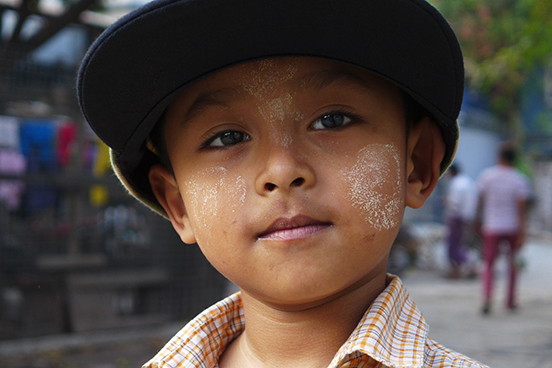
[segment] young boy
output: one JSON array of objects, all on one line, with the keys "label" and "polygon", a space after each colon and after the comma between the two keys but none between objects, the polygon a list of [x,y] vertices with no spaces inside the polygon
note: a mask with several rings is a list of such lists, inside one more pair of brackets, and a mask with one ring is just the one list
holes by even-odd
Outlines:
[{"label": "young boy", "polygon": [[401,223],[405,206],[420,208],[455,155],[458,133],[456,121],[462,101],[463,69],[461,52],[452,30],[436,10],[421,0],[157,0],[118,21],[94,43],[83,62],[78,81],[79,103],[88,122],[112,150],[113,166],[122,182],[139,200],[169,219],[184,243],[197,243],[209,261],[242,290],[203,312],[183,329],[144,367],[480,367],[484,366],[427,338],[428,327],[397,277],[385,274],[388,254]]}]

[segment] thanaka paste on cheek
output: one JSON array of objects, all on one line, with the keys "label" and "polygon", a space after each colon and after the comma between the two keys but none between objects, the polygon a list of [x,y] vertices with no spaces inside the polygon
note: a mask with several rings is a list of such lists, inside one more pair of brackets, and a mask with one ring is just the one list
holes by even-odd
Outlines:
[{"label": "thanaka paste on cheek", "polygon": [[402,198],[400,190],[401,186],[401,175],[399,153],[393,144],[372,144],[359,151],[357,162],[350,169],[341,171],[349,190],[348,197],[354,207],[360,209],[366,222],[379,231],[397,226],[400,222],[401,214]]},{"label": "thanaka paste on cheek", "polygon": [[195,233],[198,244],[204,240],[203,235],[207,237],[212,233],[211,225],[212,219],[218,216],[229,216],[236,213],[239,208],[244,206],[246,198],[246,186],[245,181],[242,176],[232,177],[228,174],[227,168],[222,167],[213,167],[193,176],[185,183],[186,189],[186,195],[189,200],[187,205],[195,227]]}]

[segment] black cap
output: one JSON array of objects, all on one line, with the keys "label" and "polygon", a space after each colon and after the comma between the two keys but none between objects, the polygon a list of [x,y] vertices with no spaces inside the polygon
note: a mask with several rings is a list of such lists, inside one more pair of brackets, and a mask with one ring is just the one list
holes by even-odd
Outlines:
[{"label": "black cap", "polygon": [[123,17],[107,29],[91,46],[82,63],[78,78],[78,100],[85,118],[95,132],[111,149],[113,166],[119,178],[133,195],[159,213],[165,214],[152,192],[148,178],[149,167],[159,159],[145,146],[145,139],[173,98],[192,83],[208,75],[234,65],[263,58],[283,56],[315,56],[346,62],[366,69],[396,84],[430,112],[439,124],[446,144],[446,153],[441,166],[443,172],[455,156],[458,138],[457,118],[462,104],[464,81],[463,57],[458,42],[450,26],[437,10],[424,0],[159,0],[153,1]]}]

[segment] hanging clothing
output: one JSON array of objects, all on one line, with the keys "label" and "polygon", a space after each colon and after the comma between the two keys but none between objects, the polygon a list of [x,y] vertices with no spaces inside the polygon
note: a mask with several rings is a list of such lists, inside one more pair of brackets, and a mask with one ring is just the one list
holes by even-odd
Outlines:
[{"label": "hanging clothing", "polygon": [[33,173],[40,172],[51,172],[57,170],[56,147],[56,127],[53,121],[41,120],[25,120],[21,123],[19,132],[21,151],[28,161],[28,171]]},{"label": "hanging clothing", "polygon": [[20,144],[19,137],[19,121],[17,118],[8,116],[0,116],[0,147],[4,148],[19,149]]},{"label": "hanging clothing", "polygon": [[[6,205],[8,209],[13,211],[19,209],[21,199],[25,189],[25,183],[23,180],[11,179],[0,179],[0,202],[2,202]],[[13,149],[0,149],[0,174],[12,176],[23,176],[26,170],[26,161],[24,156],[20,153]]]}]

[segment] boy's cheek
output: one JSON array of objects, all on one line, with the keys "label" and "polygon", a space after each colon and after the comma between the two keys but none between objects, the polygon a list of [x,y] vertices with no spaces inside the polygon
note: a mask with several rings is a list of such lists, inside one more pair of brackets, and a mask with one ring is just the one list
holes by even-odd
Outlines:
[{"label": "boy's cheek", "polygon": [[228,226],[231,226],[232,218],[238,215],[240,208],[244,207],[246,198],[246,182],[242,176],[234,176],[228,175],[227,169],[223,167],[214,167],[194,175],[187,180],[184,185],[185,189],[185,199],[187,211],[190,217],[198,243],[205,241],[211,241],[213,236],[218,235],[217,227],[224,223]]},{"label": "boy's cheek", "polygon": [[373,144],[365,147],[358,152],[354,165],[346,169],[341,170],[340,175],[343,179],[347,190],[346,198],[351,206],[359,210],[362,217],[368,225],[378,231],[389,230],[400,225],[404,203],[402,188],[401,156],[398,149],[392,144]]},{"label": "boy's cheek", "polygon": [[[338,174],[331,174],[335,184],[322,190],[337,195],[342,211],[346,207],[355,209],[353,216],[359,216],[371,228],[377,231],[383,231],[398,227],[401,221],[404,207],[404,197],[402,183],[401,154],[394,144],[371,144],[358,151],[354,158],[347,167],[340,169]],[[236,222],[249,212],[245,208],[248,197],[252,195],[248,191],[245,177],[229,173],[227,168],[220,166],[207,169],[191,176],[184,182],[185,204],[198,243],[210,244],[214,241],[220,243],[225,235],[234,225],[239,226]]]}]

